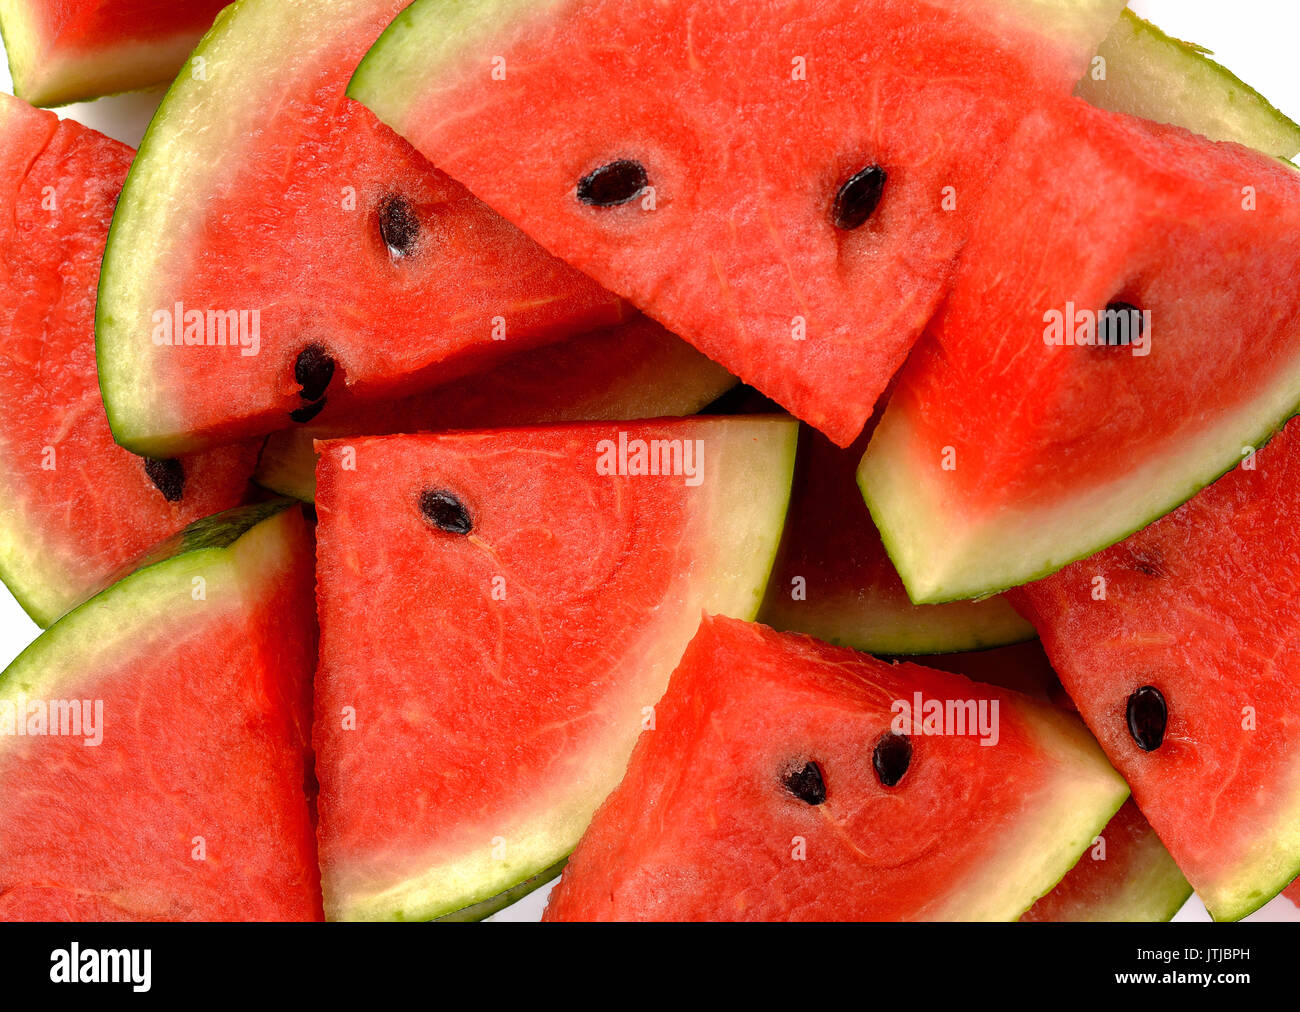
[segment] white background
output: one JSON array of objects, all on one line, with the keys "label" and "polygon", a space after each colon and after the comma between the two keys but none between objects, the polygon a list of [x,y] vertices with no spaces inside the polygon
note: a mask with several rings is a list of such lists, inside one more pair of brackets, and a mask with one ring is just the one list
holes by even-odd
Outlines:
[{"label": "white background", "polygon": [[[1198,43],[1216,52],[1214,57],[1294,118],[1300,118],[1300,76],[1295,68],[1297,40],[1300,35],[1300,3],[1292,0],[1150,0],[1131,0],[1130,7],[1174,36]],[[158,91],[105,99],[95,103],[71,106],[59,111],[131,145],[138,144],[162,92]],[[0,585],[0,668],[6,665],[39,633],[4,587]],[[535,920],[540,916],[547,890],[540,890],[496,917],[500,920]],[[1251,917],[1270,920],[1300,920],[1300,910],[1281,897]],[[1202,905],[1194,897],[1176,919],[1180,920],[1209,920]],[[6,63],[0,70],[0,88],[12,91]]]}]

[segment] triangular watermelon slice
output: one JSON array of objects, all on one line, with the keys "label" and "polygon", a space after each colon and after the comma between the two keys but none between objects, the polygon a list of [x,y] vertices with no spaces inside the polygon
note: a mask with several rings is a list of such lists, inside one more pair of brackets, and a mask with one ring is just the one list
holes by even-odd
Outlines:
[{"label": "triangular watermelon slice", "polygon": [[[1128,790],[1075,717],[1015,693],[915,665],[891,665],[804,637],[722,618],[707,618],[688,648],[657,711],[655,728],[643,732],[622,782],[602,806],[549,899],[547,920],[1013,920],[1056,884],[1125,800]],[[917,697],[946,711],[995,716],[996,744],[976,733],[896,733],[901,703],[910,706]]]},{"label": "triangular watermelon slice", "polygon": [[326,912],[333,919],[425,919],[447,915],[538,883],[573,848],[599,802],[618,783],[640,728],[647,723],[704,609],[751,618],[760,604],[787,506],[797,431],[789,419],[738,418],[590,424],[441,435],[384,437],[324,444],[318,475],[320,663],[315,689],[321,856]]},{"label": "triangular watermelon slice", "polygon": [[359,68],[349,90],[434,162],[547,247],[632,302],[842,446],[852,442],[936,307],[965,233],[967,215],[1014,123],[1045,94],[1067,95],[1124,5],[1118,0],[914,0],[754,2],[750,0],[546,0],[472,0],[463,3],[417,0],[395,21]]},{"label": "triangular watermelon slice", "polygon": [[1248,914],[1289,884],[1300,871],[1300,703],[1295,687],[1300,674],[1300,424],[1293,423],[1270,445],[1181,509],[1119,545],[1013,594],[1012,599],[1035,624],[1066,688],[1111,759],[1133,787],[1135,799],[1215,919],[1235,919]]},{"label": "triangular watermelon slice", "polygon": [[883,546],[854,478],[858,462],[867,446],[869,432],[844,450],[813,430],[803,430],[789,518],[760,619],[776,629],[807,633],[825,641],[875,654],[911,655],[980,650],[1034,638],[1034,631],[1003,598],[938,605],[913,606]]},{"label": "triangular watermelon slice", "polygon": [[933,603],[987,595],[1043,576],[1121,539],[1179,505],[1242,458],[1243,449],[1267,438],[1300,404],[1300,179],[1293,167],[1237,145],[1212,143],[1185,131],[1099,110],[1073,100],[1027,119],[991,186],[942,317],[907,364],[858,474],[881,535],[914,602]]},{"label": "triangular watermelon slice", "polygon": [[167,460],[145,460],[114,444],[99,394],[94,351],[94,310],[100,263],[115,201],[133,156],[131,149],[91,130],[0,93],[0,336],[0,471],[0,576],[34,620],[44,627],[102,588],[141,552],[195,520],[245,502],[257,446],[233,446]]},{"label": "triangular watermelon slice", "polygon": [[319,920],[321,910],[311,812],[304,786],[309,769],[310,682],[315,640],[311,533],[299,507],[280,500],[201,521],[153,553],[145,566],[60,620],[0,675],[0,774],[7,786],[0,796],[0,920]]},{"label": "triangular watermelon slice", "polygon": [[97,323],[101,385],[116,439],[135,451],[159,456],[272,431],[454,379],[530,347],[619,321],[628,314],[624,303],[549,255],[449,179],[342,92],[360,57],[407,0],[245,0],[225,14],[194,54],[204,71],[180,76],[162,101],[124,189],[105,256]]},{"label": "triangular watermelon slice", "polygon": [[56,106],[169,82],[228,0],[57,0],[0,0],[0,26],[16,95],[38,106]]},{"label": "triangular watermelon slice", "polygon": [[628,322],[582,335],[562,343],[521,353],[496,368],[421,394],[356,411],[352,416],[276,432],[268,437],[259,458],[255,481],[274,492],[308,501],[314,500],[317,457],[313,441],[350,436],[496,427],[564,421],[647,418],[695,414],[738,383],[728,372],[647,318],[638,317]]}]

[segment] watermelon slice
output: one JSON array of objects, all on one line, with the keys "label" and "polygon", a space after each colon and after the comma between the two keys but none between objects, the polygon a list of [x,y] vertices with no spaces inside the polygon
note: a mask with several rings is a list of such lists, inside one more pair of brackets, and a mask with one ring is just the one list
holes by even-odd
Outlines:
[{"label": "watermelon slice", "polygon": [[1300,674],[1300,466],[1300,424],[1292,423],[1277,440],[1226,477],[1173,514],[1106,552],[1014,593],[1012,600],[1035,624],[1063,682],[1091,729],[1133,788],[1135,799],[1215,919],[1235,919],[1254,911],[1300,874],[1300,703],[1294,688]]},{"label": "watermelon slice", "polygon": [[839,0],[629,2],[625,0],[417,0],[395,21],[359,68],[349,90],[435,162],[548,248],[618,292],[840,445],[851,444],[939,302],[977,193],[1013,124],[1044,94],[1068,94],[1124,4],[1119,0]]},{"label": "watermelon slice", "polygon": [[170,89],[147,135],[123,192],[104,261],[97,326],[101,383],[114,434],[129,449],[156,456],[257,435],[424,388],[488,366],[512,353],[622,320],[629,312],[621,301],[549,255],[439,172],[363,108],[342,95],[349,73],[405,0],[244,0],[224,17],[195,52],[208,68],[206,79],[184,74]]},{"label": "watermelon slice", "polygon": [[1021,921],[1054,922],[1100,921],[1168,921],[1180,910],[1193,891],[1132,799],[1123,806],[1065,878],[1021,917]]},{"label": "watermelon slice", "polygon": [[1098,51],[1105,63],[1095,64],[1076,89],[1076,94],[1097,106],[1191,129],[1213,140],[1238,142],[1280,158],[1293,158],[1300,150],[1300,127],[1232,73],[1209,58],[1205,49],[1173,38],[1154,25],[1126,10]]},{"label": "watermelon slice", "polygon": [[[1098,110],[1076,99],[1027,120],[992,184],[941,319],[908,364],[860,467],[859,480],[888,550],[914,602],[931,603],[982,596],[1041,577],[1118,540],[1174,508],[1241,459],[1242,447],[1264,441],[1300,404],[1300,295],[1292,281],[1300,271],[1300,175],[1283,163],[1236,145],[1214,144],[1184,131]],[[1110,310],[1123,319],[1108,324],[1102,315]]]},{"label": "watermelon slice", "polygon": [[16,95],[38,106],[55,106],[169,82],[228,0],[0,0],[0,23]]},{"label": "watermelon slice", "polygon": [[44,627],[98,591],[142,551],[199,518],[240,504],[247,495],[257,447],[232,446],[177,459],[145,460],[115,445],[100,400],[95,367],[93,317],[100,262],[116,197],[133,155],[131,149],[90,130],[0,93],[0,335],[0,466],[6,478],[0,486],[0,576],[34,620]]},{"label": "watermelon slice", "polygon": [[[521,885],[539,884],[573,847],[596,807],[622,776],[637,733],[658,700],[704,609],[751,617],[760,603],[787,506],[797,432],[790,420],[741,418],[574,425],[446,435],[384,437],[324,444],[318,475],[320,660],[316,690],[321,859],[326,912],[333,919],[426,919],[461,911]],[[678,451],[679,474],[640,472],[656,441],[671,441]]]},{"label": "watermelon slice", "polygon": [[979,650],[1034,638],[1034,631],[1003,598],[922,607],[912,604],[883,546],[855,482],[856,466],[870,439],[868,432],[847,450],[839,448],[814,430],[803,430],[789,518],[761,617],[762,622],[780,630],[803,632],[829,642],[876,654],[909,655]]},{"label": "watermelon slice", "polygon": [[0,677],[0,774],[8,786],[0,796],[0,920],[319,920],[321,909],[311,813],[304,785],[309,768],[310,680],[315,641],[311,533],[299,508],[283,501],[250,507],[201,522],[152,555],[150,563],[68,615],[34,643]]},{"label": "watermelon slice", "polygon": [[[600,809],[552,893],[547,920],[1014,920],[1063,876],[1124,801],[1128,790],[1075,717],[1026,697],[912,664],[891,665],[807,638],[721,618],[705,618],[657,708],[655,728],[642,734],[623,781]],[[991,716],[997,703],[997,744],[985,748],[976,734],[895,734],[896,700],[910,704],[918,693],[927,702],[968,701]]]},{"label": "watermelon slice", "polygon": [[316,440],[348,436],[509,426],[560,421],[644,418],[697,413],[736,384],[735,377],[645,317],[640,318],[514,357],[494,370],[458,381],[432,391],[357,412],[353,417],[272,433],[263,448],[254,480],[270,490],[307,501],[315,499]]}]

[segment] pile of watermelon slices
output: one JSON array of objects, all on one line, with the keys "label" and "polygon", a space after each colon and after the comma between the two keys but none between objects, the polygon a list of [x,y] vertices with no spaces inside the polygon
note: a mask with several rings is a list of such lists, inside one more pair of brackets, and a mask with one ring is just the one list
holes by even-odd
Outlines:
[{"label": "pile of watermelon slices", "polygon": [[[267,0],[172,3],[0,0],[0,22],[18,96],[0,95],[0,574],[42,633],[0,676],[0,920],[477,920],[554,880],[545,920],[1168,921],[1195,892],[1217,921],[1247,917],[1300,877],[1300,421],[1300,191],[1300,128],[1211,59],[1108,0]],[[41,107],[153,84],[176,74],[138,151]]]}]

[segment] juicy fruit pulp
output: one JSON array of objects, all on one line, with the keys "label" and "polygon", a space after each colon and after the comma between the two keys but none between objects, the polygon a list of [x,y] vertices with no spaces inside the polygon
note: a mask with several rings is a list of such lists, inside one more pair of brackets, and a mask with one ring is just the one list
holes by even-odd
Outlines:
[{"label": "juicy fruit pulp", "polygon": [[222,0],[0,0],[0,29],[3,33],[16,95],[39,106],[60,105],[170,81],[200,37],[227,2]]},{"label": "juicy fruit pulp", "polygon": [[304,784],[309,766],[310,681],[314,642],[311,534],[299,508],[282,502],[247,508],[196,524],[154,561],[71,613],[28,648],[0,678],[0,773],[11,786],[0,798],[0,920],[315,920],[322,916],[311,814]]},{"label": "juicy fruit pulp", "polygon": [[[704,609],[752,618],[761,599],[785,515],[797,432],[789,420],[737,418],[590,424],[457,434],[365,439],[324,444],[318,475],[320,659],[316,690],[321,855],[326,911],[333,919],[430,919],[477,904],[552,867],[571,850],[599,802],[619,780],[638,731],[653,710]],[[665,466],[660,450],[703,465],[697,476]],[[656,455],[654,473],[643,471],[646,450]]]},{"label": "juicy fruit pulp", "polygon": [[[488,0],[454,5],[418,0],[398,18],[362,64],[349,90],[442,167],[551,250],[626,297],[727,368],[844,446],[854,439],[938,303],[965,232],[966,216],[1005,138],[1039,95],[1068,93],[1123,4],[1112,0],[1063,4],[881,0],[872,4],[687,0],[672,3]],[[1050,7],[1071,30],[1047,35]],[[635,87],[610,88],[612,79],[635,81]]]},{"label": "juicy fruit pulp", "polygon": [[840,449],[818,433],[803,431],[789,518],[760,620],[778,629],[803,632],[827,641],[875,654],[908,655],[979,650],[1034,638],[1034,631],[1003,598],[934,606],[913,606],[885,550],[855,482],[855,470],[869,438],[869,432],[847,449]]},{"label": "juicy fruit pulp", "polygon": [[[1300,873],[1300,768],[1295,757],[1300,713],[1293,687],[1300,668],[1296,645],[1300,640],[1300,541],[1296,521],[1300,513],[1300,426],[1294,423],[1251,461],[1255,469],[1239,468],[1177,511],[1119,545],[1013,594],[1013,600],[1036,626],[1064,684],[1108,755],[1132,786],[1137,802],[1215,919],[1238,919],[1266,902]],[[1165,728],[1160,735],[1134,720],[1135,700],[1155,689],[1165,702]]]},{"label": "juicy fruit pulp", "polygon": [[365,109],[343,96],[347,75],[405,0],[245,0],[225,16],[196,53],[220,72],[179,78],[163,101],[125,186],[104,262],[97,326],[101,382],[113,432],[123,445],[154,456],[276,430],[451,380],[513,353],[623,319],[628,311],[621,301],[546,253],[427,162]]},{"label": "juicy fruit pulp", "polygon": [[46,626],[97,591],[144,550],[198,518],[238,505],[246,496],[257,448],[234,446],[169,460],[146,460],[115,445],[100,399],[95,364],[93,320],[99,268],[115,200],[132,158],[132,150],[82,126],[0,94],[0,333],[6,338],[0,353],[0,466],[6,478],[0,488],[0,574],[35,621]]},{"label": "juicy fruit pulp", "polygon": [[278,493],[309,501],[315,497],[316,439],[571,421],[687,415],[700,411],[737,383],[729,373],[648,319],[640,316],[624,324],[595,331],[558,344],[520,354],[493,369],[408,398],[360,410],[352,416],[271,434],[263,448],[254,480]]},{"label": "juicy fruit pulp", "polygon": [[[656,710],[655,727],[642,733],[624,779],[598,812],[550,898],[547,920],[1011,920],[1056,883],[1122,803],[1128,792],[1076,718],[1017,694],[914,665],[891,665],[810,639],[720,618],[705,618]],[[895,734],[892,700],[912,701],[916,692],[927,700],[998,704],[998,743],[986,748],[977,734],[911,734],[906,742]],[[814,804],[787,787],[789,774],[815,764],[825,799]]]},{"label": "juicy fruit pulp", "polygon": [[[1121,538],[1172,509],[1241,459],[1241,448],[1265,438],[1300,404],[1299,300],[1292,280],[1300,269],[1300,176],[1282,163],[1235,145],[1217,145],[1179,130],[1095,110],[1075,100],[1027,119],[988,192],[943,315],[909,362],[864,458],[858,477],[889,552],[915,603],[982,596],[1044,576]],[[1144,332],[1130,331],[1128,344],[1097,345],[1104,308],[1127,302],[1150,314]]]}]

